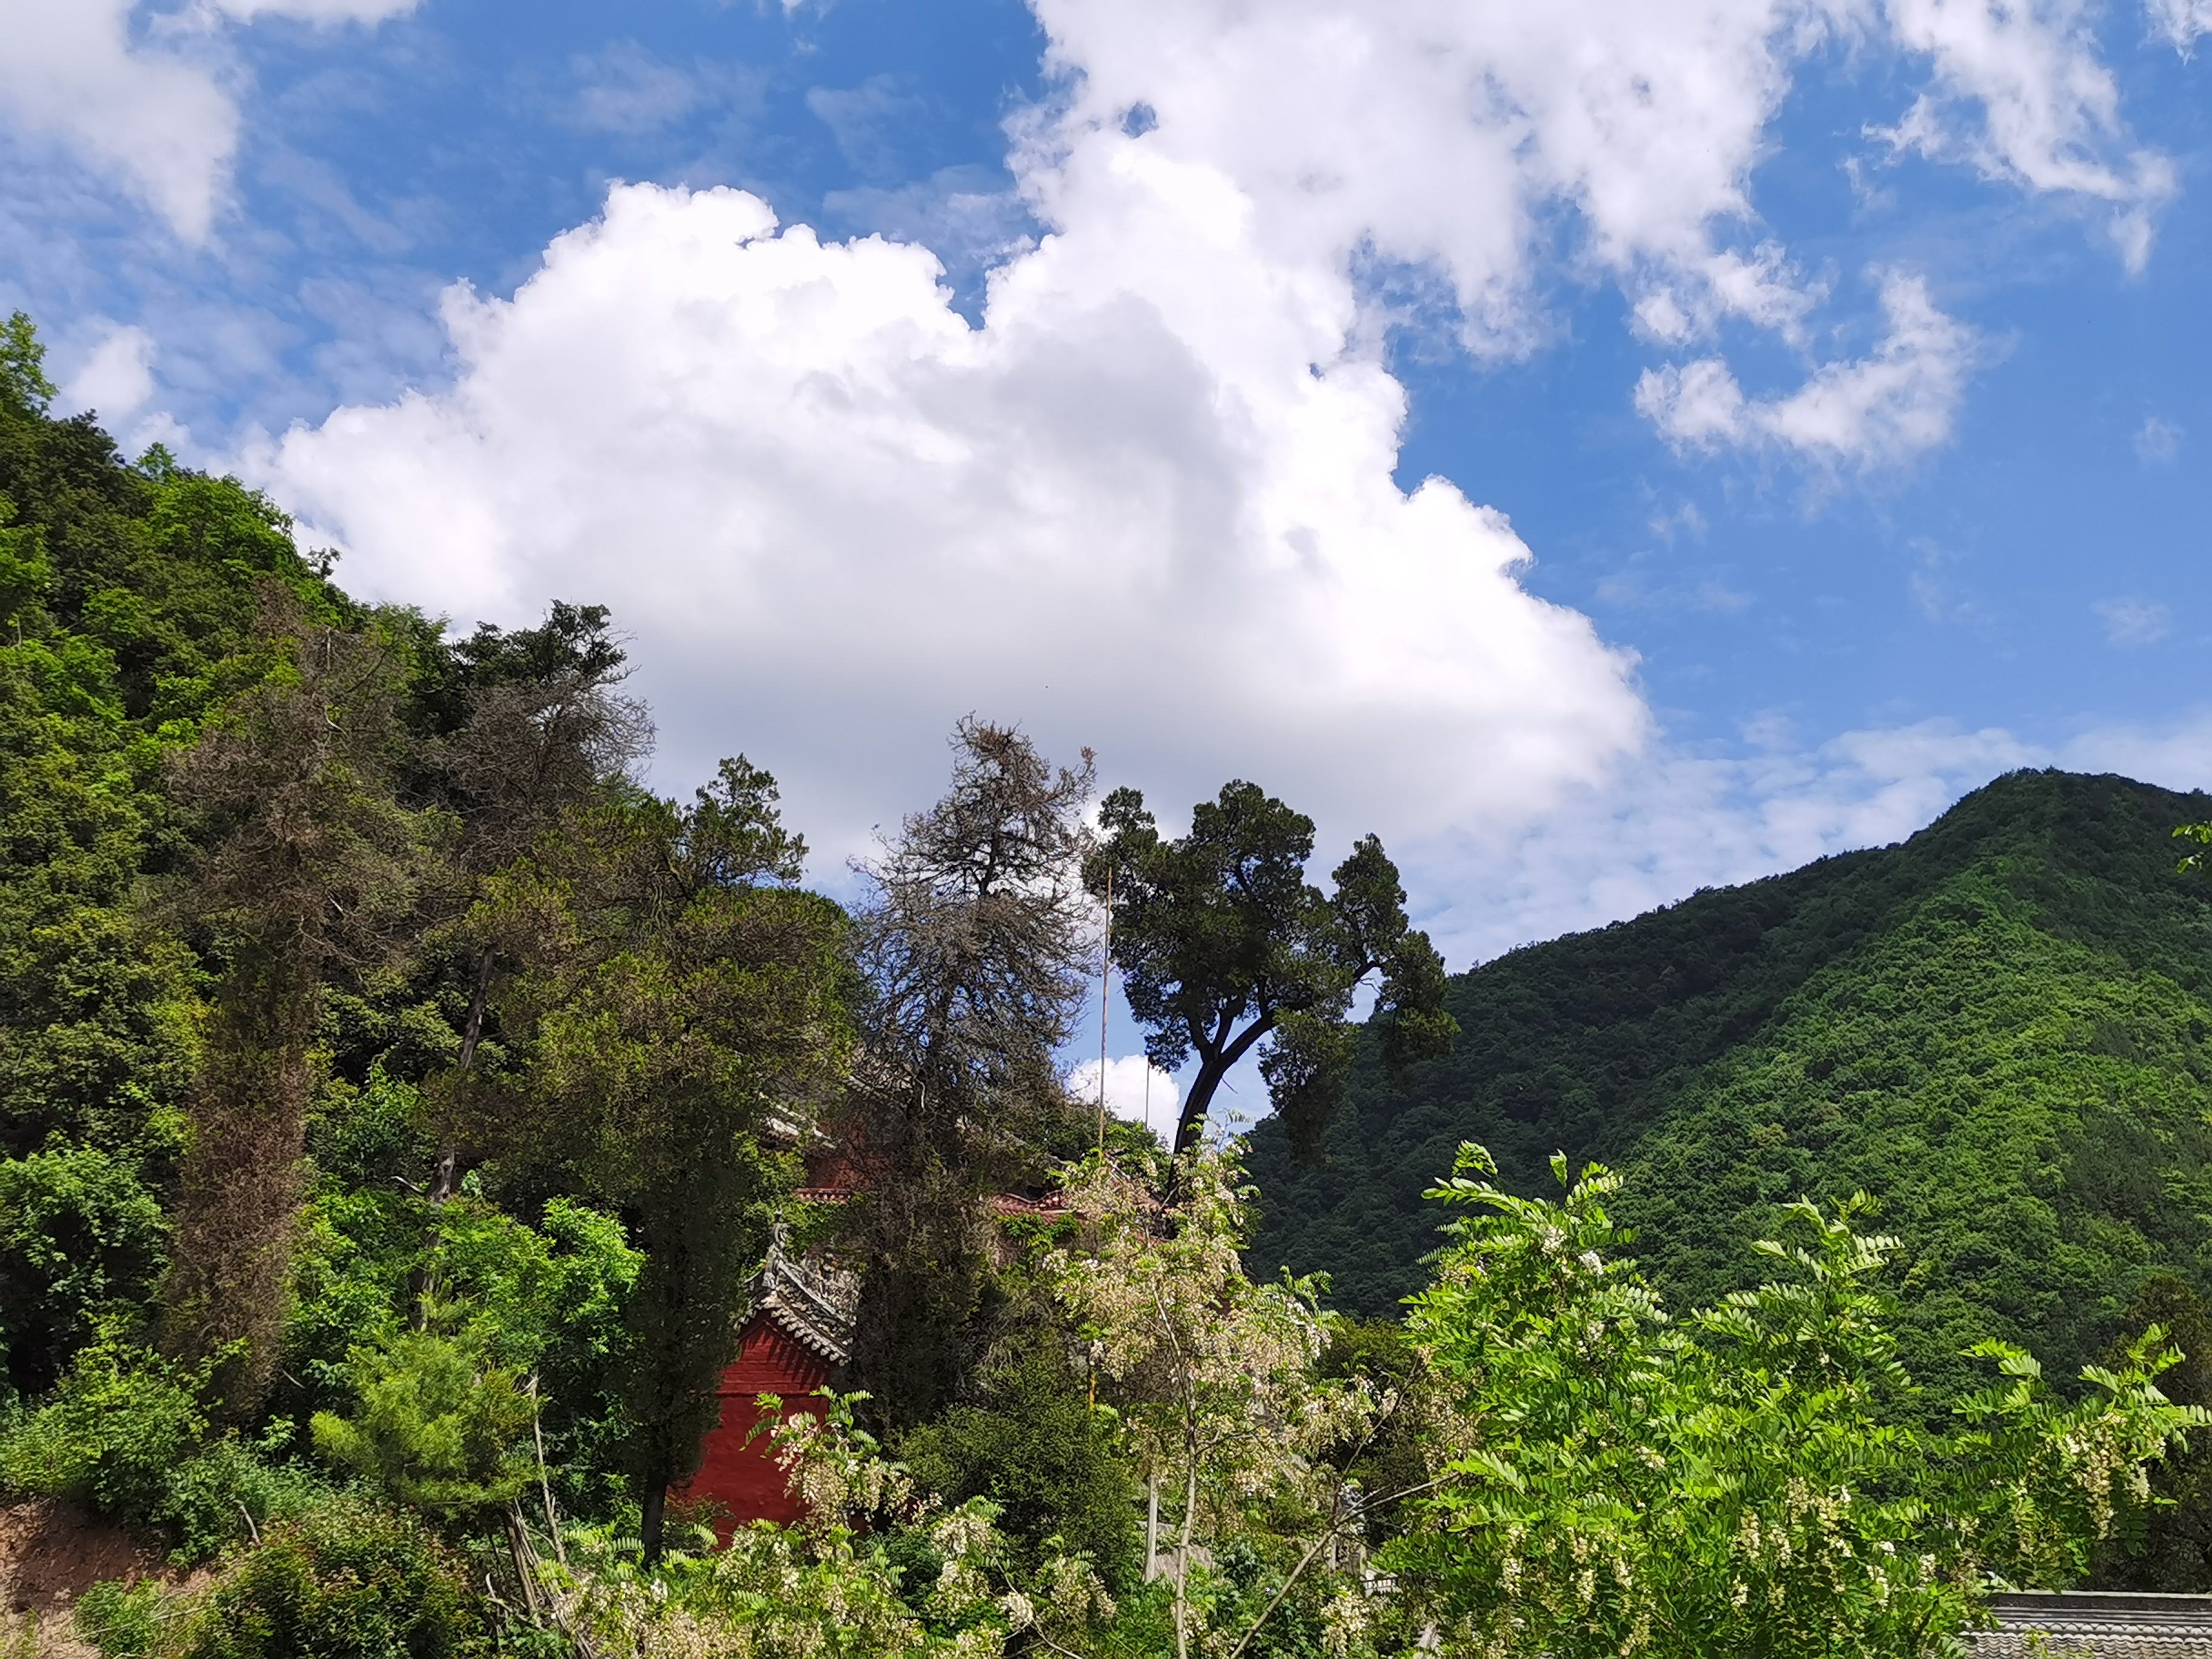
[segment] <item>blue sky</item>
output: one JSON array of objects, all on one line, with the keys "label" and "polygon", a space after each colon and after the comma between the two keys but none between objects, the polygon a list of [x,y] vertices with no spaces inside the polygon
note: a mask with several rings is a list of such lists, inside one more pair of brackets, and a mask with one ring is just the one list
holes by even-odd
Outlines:
[{"label": "blue sky", "polygon": [[0,305],[35,314],[67,390],[134,445],[156,440],[270,489],[363,592],[514,622],[556,597],[608,600],[632,628],[672,788],[738,748],[776,769],[828,872],[932,787],[939,733],[969,708],[1023,720],[1057,752],[1085,743],[1169,809],[1243,773],[1315,811],[1328,846],[1379,829],[1455,961],[1917,827],[1961,791],[2016,763],[2111,767],[2179,785],[2212,782],[2206,527],[2212,501],[2212,0],[1666,0],[1376,6],[1328,0],[994,0],[497,3],[495,0],[0,0]]}]

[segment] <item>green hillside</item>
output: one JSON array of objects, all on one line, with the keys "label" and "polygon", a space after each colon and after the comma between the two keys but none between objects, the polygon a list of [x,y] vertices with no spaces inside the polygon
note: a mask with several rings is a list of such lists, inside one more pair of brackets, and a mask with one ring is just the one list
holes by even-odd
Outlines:
[{"label": "green hillside", "polygon": [[2111,777],[2045,772],[2002,777],[1901,845],[1829,859],[1787,875],[1695,897],[1626,923],[1518,951],[1455,980],[1451,1006],[1464,1033],[1456,1051],[1394,1085],[1364,1063],[1315,1170],[1297,1169],[1271,1125],[1256,1133],[1251,1167],[1264,1203],[1255,1265],[1330,1270],[1340,1307],[1382,1315],[1420,1285],[1436,1217],[1419,1198],[1467,1139],[1491,1146],[1510,1185],[1540,1191],[1552,1152],[1614,1164],[1631,1176],[1624,1206],[1646,1265],[1682,1300],[1705,1301],[1751,1270],[1742,1244],[1767,1229],[1777,1201],[1869,1190],[1907,1249],[1908,1358],[1932,1385],[1964,1375],[1957,1350],[1984,1333],[2028,1342],[2063,1376],[2101,1346],[2145,1275],[2166,1267],[2204,1289],[2212,1277],[2212,890],[2176,875],[2172,825],[2212,815],[2212,801]]}]

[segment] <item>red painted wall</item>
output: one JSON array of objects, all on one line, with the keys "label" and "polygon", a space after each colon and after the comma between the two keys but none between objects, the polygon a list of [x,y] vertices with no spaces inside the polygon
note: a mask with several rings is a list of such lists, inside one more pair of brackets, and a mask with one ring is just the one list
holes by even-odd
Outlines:
[{"label": "red painted wall", "polygon": [[712,1500],[725,1511],[715,1517],[716,1529],[726,1542],[732,1531],[757,1518],[789,1524],[799,1518],[799,1508],[786,1489],[784,1473],[778,1464],[767,1432],[746,1443],[760,1417],[756,1397],[769,1392],[784,1399],[784,1418],[818,1413],[819,1403],[806,1397],[830,1382],[835,1373],[829,1361],[797,1342],[762,1312],[750,1321],[741,1336],[738,1355],[724,1373],[718,1390],[721,1403],[720,1423],[704,1437],[701,1467],[684,1490],[688,1498]]}]

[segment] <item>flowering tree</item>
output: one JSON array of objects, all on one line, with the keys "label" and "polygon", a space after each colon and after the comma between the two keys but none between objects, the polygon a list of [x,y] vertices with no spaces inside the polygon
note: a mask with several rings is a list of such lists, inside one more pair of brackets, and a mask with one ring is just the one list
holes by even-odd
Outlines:
[{"label": "flowering tree", "polygon": [[1205,1148],[1179,1162],[1174,1207],[1163,1210],[1140,1182],[1103,1159],[1092,1161],[1070,1189],[1075,1209],[1091,1222],[1088,1243],[1049,1257],[1046,1273],[1091,1341],[1098,1373],[1108,1380],[1145,1469],[1182,1498],[1171,1574],[1177,1659],[1188,1654],[1193,1632],[1189,1571],[1197,1547],[1243,1525],[1259,1504],[1313,1518],[1315,1528],[1332,1532],[1340,1513],[1338,1474],[1316,1454],[1356,1434],[1372,1407],[1367,1390],[1357,1382],[1322,1380],[1315,1368],[1331,1322],[1316,1304],[1322,1285],[1314,1279],[1255,1283],[1241,1265],[1247,1194],[1233,1156]]},{"label": "flowering tree", "polygon": [[[562,1616],[605,1659],[997,1659],[1013,1644],[1064,1654],[1116,1609],[1085,1563],[1060,1557],[1043,1563],[1032,1580],[1013,1581],[990,1503],[978,1498],[947,1510],[922,1495],[853,1419],[856,1396],[826,1395],[823,1412],[779,1421],[781,1403],[766,1395],[780,1462],[805,1503],[803,1522],[791,1528],[759,1522],[737,1533],[726,1550],[671,1553],[650,1570],[607,1534],[582,1534]],[[922,1582],[906,1582],[918,1562],[933,1570]]]},{"label": "flowering tree", "polygon": [[1626,1240],[1603,1208],[1619,1178],[1595,1165],[1570,1184],[1564,1158],[1553,1162],[1565,1194],[1559,1201],[1518,1199],[1496,1188],[1487,1153],[1467,1146],[1455,1179],[1430,1196],[1478,1212],[1454,1220],[1434,1284],[1414,1302],[1413,1331],[1432,1352],[1455,1409],[1450,1443],[1438,1448],[1445,1483],[1425,1499],[1428,1518],[1386,1553],[1402,1590],[1399,1611],[1454,1651],[1583,1656],[1920,1656],[1936,1653],[1979,1613],[1988,1575],[2046,1585],[2079,1575],[2092,1542],[2125,1525],[2149,1500],[2143,1468],[2205,1413],[2167,1404],[2151,1380],[2173,1359],[2154,1328],[2116,1372],[2091,1367],[2080,1404],[2055,1401],[2028,1355],[1994,1341],[1975,1350],[1996,1364],[1999,1382],[1966,1404],[1955,1431],[1931,1431],[1884,1323],[1888,1304],[1871,1283],[1897,1244],[1854,1230],[1863,1197],[1826,1216],[1808,1202],[1790,1206],[1798,1242],[1761,1243],[1787,1276],[1674,1322],[1619,1249]]}]

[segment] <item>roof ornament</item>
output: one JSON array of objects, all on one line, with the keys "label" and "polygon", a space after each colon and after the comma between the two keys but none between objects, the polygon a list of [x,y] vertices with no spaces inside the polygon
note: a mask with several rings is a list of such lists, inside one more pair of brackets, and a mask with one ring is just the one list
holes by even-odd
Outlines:
[{"label": "roof ornament", "polygon": [[750,1283],[741,1324],[763,1314],[793,1340],[839,1367],[849,1363],[859,1301],[860,1279],[817,1259],[811,1261],[790,1253],[788,1224],[781,1214],[772,1224],[768,1250],[762,1266]]}]

